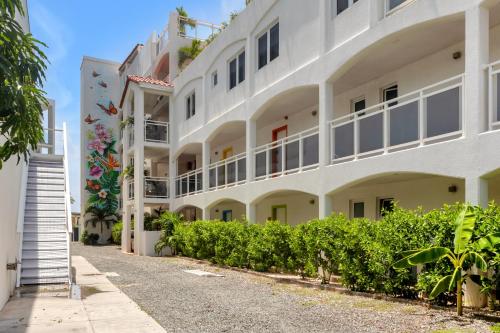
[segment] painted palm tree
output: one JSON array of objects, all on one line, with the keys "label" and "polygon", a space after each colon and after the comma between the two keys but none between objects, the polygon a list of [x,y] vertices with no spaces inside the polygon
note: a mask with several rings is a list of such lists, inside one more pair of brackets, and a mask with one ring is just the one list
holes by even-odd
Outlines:
[{"label": "painted palm tree", "polygon": [[86,214],[90,214],[90,218],[86,220],[85,225],[87,226],[90,222],[94,228],[100,223],[101,235],[103,232],[103,224],[109,229],[111,224],[117,221],[117,217],[116,214],[112,213],[107,210],[94,207],[89,207],[85,212]]}]

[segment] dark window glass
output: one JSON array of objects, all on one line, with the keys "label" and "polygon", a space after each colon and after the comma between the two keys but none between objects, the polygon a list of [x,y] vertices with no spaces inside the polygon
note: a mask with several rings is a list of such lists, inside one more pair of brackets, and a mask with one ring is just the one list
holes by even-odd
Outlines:
[{"label": "dark window glass", "polygon": [[353,204],[353,213],[352,217],[355,218],[364,218],[364,202],[356,202],[354,203]]},{"label": "dark window glass", "polygon": [[279,56],[279,23],[276,23],[270,30],[270,62]]},{"label": "dark window glass", "polygon": [[219,73],[215,72],[213,74],[213,85],[214,87],[217,86],[218,82],[218,74]]},{"label": "dark window glass", "polygon": [[237,82],[237,60],[235,59],[231,61],[229,65],[230,79],[230,86],[229,88],[231,89],[235,87]]},{"label": "dark window glass", "polygon": [[196,111],[195,93],[192,94],[192,99],[191,103],[192,105],[191,104],[192,109],[191,116],[194,116]]},{"label": "dark window glass", "polygon": [[337,15],[344,11],[345,10],[349,7],[349,0],[337,0]]},{"label": "dark window glass", "polygon": [[245,52],[243,51],[238,57],[238,83],[240,83],[244,81],[245,79]]},{"label": "dark window glass", "polygon": [[359,100],[355,102],[354,103],[354,112],[358,112],[365,109],[366,107],[366,100],[364,99],[360,100]]},{"label": "dark window glass", "polygon": [[389,10],[391,10],[395,8],[405,2],[407,0],[389,0]]},{"label": "dark window glass", "polygon": [[191,106],[190,98],[189,96],[186,100],[186,119],[189,119],[190,118],[190,114]]},{"label": "dark window glass", "polygon": [[258,69],[259,69],[263,67],[267,64],[267,32],[261,36],[258,40]]}]

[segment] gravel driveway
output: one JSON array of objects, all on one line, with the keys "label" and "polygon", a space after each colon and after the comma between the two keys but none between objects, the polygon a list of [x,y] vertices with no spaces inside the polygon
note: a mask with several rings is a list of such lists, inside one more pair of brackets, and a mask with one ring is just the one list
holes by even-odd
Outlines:
[{"label": "gravel driveway", "polygon": [[[92,247],[74,243],[72,247],[72,255],[81,255],[102,272],[116,272],[119,277],[109,277],[110,281],[118,287],[137,303],[140,307],[154,318],[169,332],[388,332],[450,332],[491,332],[491,323],[467,317],[457,318],[452,312],[433,310],[420,306],[402,304],[303,288],[297,286],[277,284],[271,280],[247,274],[196,263],[179,258],[162,258],[140,257],[122,254],[116,246]],[[182,271],[189,269],[199,269],[225,275],[223,277],[201,277]]]}]

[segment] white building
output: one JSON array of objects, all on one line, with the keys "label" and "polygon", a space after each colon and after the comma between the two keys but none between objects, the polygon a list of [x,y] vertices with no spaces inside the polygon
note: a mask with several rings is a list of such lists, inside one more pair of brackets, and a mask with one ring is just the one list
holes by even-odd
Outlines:
[{"label": "white building", "polygon": [[[165,33],[152,35],[144,45],[137,46],[121,66],[113,64],[120,86],[122,120],[133,116],[133,126],[124,127],[122,153],[123,168],[134,164],[134,177],[123,185],[124,251],[131,251],[130,219],[135,216],[134,247],[137,254],[152,254],[157,233],[144,231],[143,213],[159,207],[182,212],[190,219],[226,219],[245,217],[256,224],[271,218],[294,224],[339,211],[354,217],[378,218],[382,208],[389,208],[395,200],[403,207],[430,209],[461,201],[484,205],[490,200],[500,201],[500,105],[497,101],[500,91],[500,1],[496,0],[254,0],[181,72],[177,60],[179,47],[190,43],[177,16],[172,13]],[[83,72],[90,73],[88,62],[84,59]]]}]

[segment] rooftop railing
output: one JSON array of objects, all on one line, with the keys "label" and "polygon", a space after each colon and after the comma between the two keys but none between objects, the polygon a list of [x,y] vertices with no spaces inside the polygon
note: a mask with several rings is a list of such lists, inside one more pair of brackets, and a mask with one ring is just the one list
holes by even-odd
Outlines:
[{"label": "rooftop railing", "polygon": [[64,156],[64,131],[61,129],[47,128],[43,128],[43,136],[42,140],[38,145],[36,153],[46,155],[53,155]]},{"label": "rooftop railing", "polygon": [[214,35],[222,30],[222,26],[215,24],[194,19],[189,17],[179,16],[178,19],[178,32],[179,36],[185,38],[201,40],[203,41]]},{"label": "rooftop railing", "polygon": [[254,148],[252,152],[254,156],[255,164],[255,171],[254,180],[260,180],[305,171],[318,167],[319,159],[319,146],[318,127],[312,128],[276,141]]},{"label": "rooftop railing", "polygon": [[331,163],[338,163],[343,161],[361,158],[378,154],[382,154],[426,144],[455,138],[462,135],[463,95],[464,75],[462,74],[399,97],[338,118],[331,121]]}]

